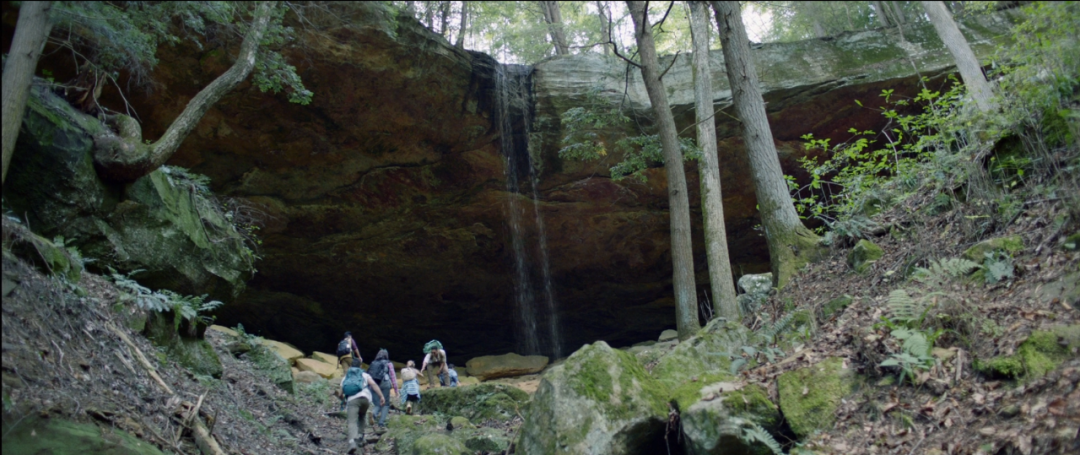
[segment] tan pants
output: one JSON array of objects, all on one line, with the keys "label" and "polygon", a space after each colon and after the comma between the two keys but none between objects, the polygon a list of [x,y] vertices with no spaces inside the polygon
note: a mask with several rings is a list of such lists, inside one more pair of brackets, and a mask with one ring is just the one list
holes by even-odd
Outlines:
[{"label": "tan pants", "polygon": [[371,401],[363,397],[359,397],[348,402],[347,407],[348,430],[349,446],[350,450],[364,446],[364,433],[368,411],[371,405]]},{"label": "tan pants", "polygon": [[446,363],[445,362],[437,366],[429,364],[425,370],[425,376],[428,382],[428,388],[441,387],[439,376],[447,371]]},{"label": "tan pants", "polygon": [[341,369],[343,374],[346,373],[351,366],[352,356],[351,355],[347,355],[339,357],[339,365]]}]

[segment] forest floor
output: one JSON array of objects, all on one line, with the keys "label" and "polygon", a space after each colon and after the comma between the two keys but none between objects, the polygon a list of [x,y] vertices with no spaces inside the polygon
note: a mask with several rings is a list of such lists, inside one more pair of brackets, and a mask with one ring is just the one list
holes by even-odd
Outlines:
[{"label": "forest floor", "polygon": [[[820,321],[818,329],[798,352],[784,360],[745,372],[746,378],[768,388],[776,401],[776,377],[784,372],[806,366],[828,357],[841,357],[866,380],[859,391],[842,402],[834,429],[811,438],[802,445],[818,453],[855,454],[1007,454],[1080,453],[1080,357],[1074,349],[1065,363],[1042,378],[1019,380],[989,377],[973,369],[973,360],[1012,354],[1033,331],[1061,325],[1075,325],[1080,319],[1080,251],[1063,247],[1066,236],[1077,228],[1059,221],[1067,218],[1065,203],[1029,200],[1009,225],[990,225],[976,207],[957,203],[936,215],[924,215],[936,201],[930,194],[913,196],[874,218],[889,230],[872,239],[885,253],[865,274],[855,274],[846,262],[851,248],[833,248],[827,258],[806,268],[781,292],[772,296],[763,308],[773,319],[787,308],[808,309],[820,316],[826,303],[845,295],[853,300],[843,312]],[[923,327],[943,330],[936,342],[934,366],[899,385],[896,370],[878,365],[892,354],[903,351],[882,319],[889,317],[889,293],[902,288],[929,304]],[[905,277],[905,268],[928,265],[929,261],[956,258],[979,240],[1014,235],[1021,236],[1025,248],[1011,257],[1015,276],[992,285],[969,279],[942,279],[939,287],[926,286]]]}]

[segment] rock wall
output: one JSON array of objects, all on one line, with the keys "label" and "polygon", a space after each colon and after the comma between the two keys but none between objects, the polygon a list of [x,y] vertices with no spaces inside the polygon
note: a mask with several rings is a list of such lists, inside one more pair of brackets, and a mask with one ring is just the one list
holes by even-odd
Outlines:
[{"label": "rock wall", "polygon": [[[357,335],[366,356],[387,347],[395,359],[420,358],[423,342],[436,337],[445,343],[452,361],[515,350],[511,248],[502,157],[492,112],[493,58],[456,49],[409,17],[397,17],[377,4],[356,3],[316,27],[301,28],[299,40],[285,50],[315,97],[309,106],[288,104],[285,96],[264,94],[247,81],[212,108],[170,162],[212,177],[215,191],[234,199],[261,230],[258,272],[242,296],[222,309],[218,321],[229,326],[241,322],[252,332],[291,342],[306,351],[331,349],[345,329]],[[558,159],[559,115],[599,83],[607,96],[618,97],[629,73],[629,106],[648,124],[647,100],[638,74],[617,60],[591,54],[548,59],[535,68],[536,113],[529,148],[540,174],[541,202],[566,352],[595,339],[622,346],[674,325],[665,177],[661,169],[648,170],[648,182],[612,181],[607,170],[619,157],[591,164]],[[892,30],[860,32],[827,39],[761,46],[754,52],[785,171],[798,174],[794,160],[802,153],[799,136],[810,132],[839,141],[848,128],[870,129],[883,123],[877,112],[855,106],[855,98],[873,108],[883,87],[910,94],[919,86],[911,62],[930,77],[949,70],[949,57],[930,27],[905,27],[905,42]],[[227,68],[239,42],[161,48],[153,93],[128,95],[148,138],[157,137],[198,90]],[[755,201],[735,122],[717,114],[728,238],[737,274],[767,270],[767,250],[756,226]],[[682,129],[692,123],[690,59],[680,55],[664,79]],[[1008,22],[1001,17],[966,26],[977,50],[985,53]],[[716,106],[727,109],[731,99],[719,54],[712,55]],[[700,217],[694,219],[699,285],[706,288]],[[696,165],[688,164],[692,204],[698,205]],[[121,111],[123,100],[107,91],[103,101]],[[538,241],[536,232],[525,232],[531,245]]]}]

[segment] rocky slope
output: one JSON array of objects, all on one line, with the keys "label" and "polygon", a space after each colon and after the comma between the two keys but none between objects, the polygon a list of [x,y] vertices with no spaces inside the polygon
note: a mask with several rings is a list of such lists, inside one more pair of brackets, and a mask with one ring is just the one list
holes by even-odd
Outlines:
[{"label": "rocky slope", "polygon": [[[240,297],[219,313],[222,323],[244,322],[252,331],[289,341],[306,350],[328,350],[345,329],[362,332],[363,347],[413,353],[429,338],[446,341],[452,359],[516,349],[511,247],[503,157],[493,113],[495,61],[484,55],[458,50],[412,20],[366,4],[349,7],[302,29],[299,40],[286,50],[315,98],[309,106],[291,105],[246,83],[213,107],[170,163],[210,176],[214,190],[230,198],[260,231],[258,272]],[[611,96],[622,92],[625,65],[596,55],[555,58],[537,65],[533,76],[536,104],[529,151],[540,176],[540,210],[545,220],[552,275],[567,350],[601,338],[617,346],[648,337],[673,323],[665,181],[659,169],[650,170],[648,183],[609,180],[607,169],[614,161],[590,164],[558,159],[559,114],[600,83]],[[844,139],[842,129],[879,127],[883,119],[874,111],[857,107],[854,99],[875,107],[882,88],[912,94],[920,74],[935,77],[948,70],[947,56],[931,29],[912,27],[901,41],[894,30],[870,31],[798,43],[764,45],[755,51],[771,119],[786,170],[795,174],[801,134]],[[153,92],[129,96],[149,139],[161,133],[189,99],[228,65],[236,43],[224,38],[201,49],[183,45],[162,50]],[[717,115],[729,237],[738,273],[767,269],[767,252],[755,226],[755,203],[734,122]],[[689,60],[679,56],[665,79],[682,128],[691,123]],[[1006,18],[993,18],[966,26],[977,49],[985,52],[1005,29]],[[628,104],[648,123],[644,90],[631,70]],[[713,56],[717,107],[727,107],[730,99],[719,54]],[[691,202],[698,205],[696,172],[690,171]],[[123,103],[115,93],[105,93],[105,102],[122,111]],[[62,76],[64,63],[56,57],[44,63]],[[530,245],[538,244],[535,227],[523,234]],[[705,269],[704,251],[697,252],[697,270]],[[695,235],[700,238],[700,218],[695,219]]]}]

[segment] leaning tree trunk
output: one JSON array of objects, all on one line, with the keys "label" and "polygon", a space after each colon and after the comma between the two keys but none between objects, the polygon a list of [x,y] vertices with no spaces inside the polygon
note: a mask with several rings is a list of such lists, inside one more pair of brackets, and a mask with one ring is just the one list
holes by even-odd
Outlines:
[{"label": "leaning tree trunk", "polygon": [[565,36],[558,2],[554,1],[541,1],[540,4],[549,28],[550,35],[557,55],[565,55],[569,54],[569,48]]},{"label": "leaning tree trunk", "polygon": [[978,60],[942,1],[922,1],[923,7],[940,37],[953,56],[965,85],[973,98],[979,110],[984,112],[996,109],[996,104],[992,99],[994,95],[992,87],[985,77]]},{"label": "leaning tree trunk", "polygon": [[666,94],[660,79],[659,64],[644,1],[626,1],[634,23],[636,37],[641,58],[641,73],[657,120],[667,175],[670,212],[670,227],[677,328],[680,340],[689,339],[700,327],[698,316],[690,224],[690,214],[685,173],[676,127]]},{"label": "leaning tree trunk", "polygon": [[441,2],[440,15],[441,15],[440,22],[440,34],[445,37],[449,37],[448,30],[449,26],[450,6],[451,6],[449,1]]},{"label": "leaning tree trunk", "polygon": [[459,33],[456,39],[455,43],[455,47],[463,49],[464,43],[464,39],[467,27],[467,17],[468,1],[462,1],[461,10],[461,16]]},{"label": "leaning tree trunk", "polygon": [[709,20],[707,6],[702,2],[690,1],[691,28],[693,45],[693,66],[698,145],[702,150],[704,156],[700,165],[702,205],[709,276],[717,316],[738,321],[739,311],[727,244],[718,157],[709,56]]},{"label": "leaning tree trunk", "polygon": [[6,182],[6,176],[21,125],[22,118],[25,110],[36,66],[51,28],[49,17],[52,3],[47,1],[26,1],[20,8],[15,30],[11,43],[8,58],[4,64],[2,80],[2,129],[2,171],[0,182]]},{"label": "leaning tree trunk", "polygon": [[760,212],[768,246],[775,287],[782,288],[794,273],[807,262],[818,257],[821,248],[819,238],[801,223],[796,212],[784,178],[766,114],[764,102],[759,90],[756,70],[750,55],[749,43],[742,21],[738,1],[713,1],[724,56],[735,108],[742,125],[744,142],[750,163],[752,180],[754,184]]},{"label": "leaning tree trunk", "polygon": [[162,166],[172,155],[209,109],[227,93],[232,90],[249,75],[255,66],[258,48],[263,35],[268,26],[276,1],[264,1],[258,3],[252,24],[242,43],[237,60],[231,67],[192,98],[183,111],[168,128],[160,139],[151,144],[143,144],[141,136],[141,130],[137,122],[127,116],[117,115],[112,118],[120,134],[95,137],[95,161],[102,177],[116,181],[132,181]]},{"label": "leaning tree trunk", "polygon": [[885,28],[890,26],[889,20],[885,12],[884,6],[881,1],[876,0],[870,2],[874,8],[875,13],[875,17],[879,27]]}]

